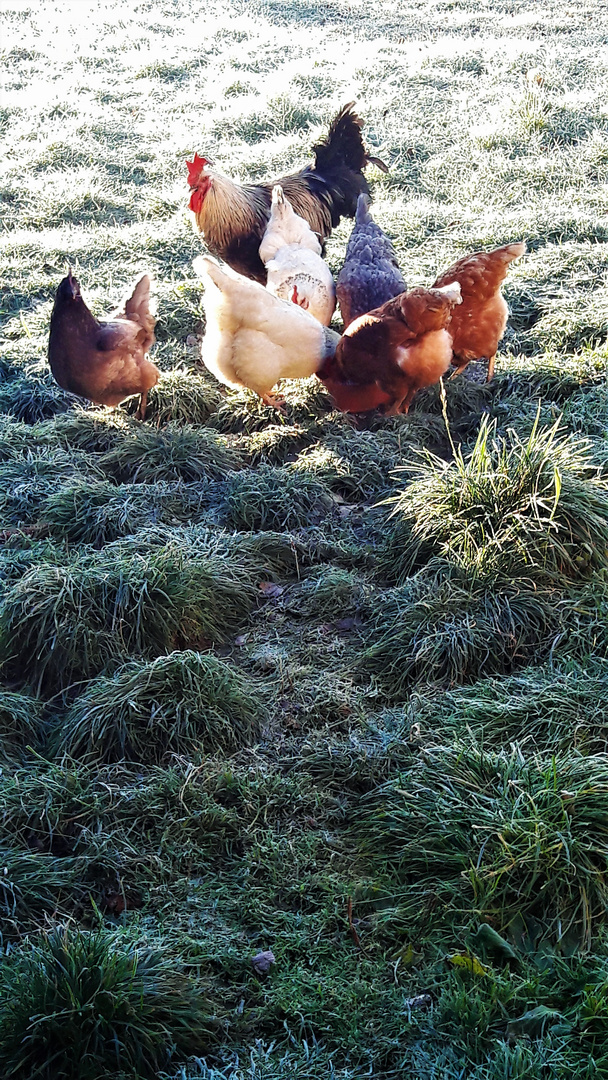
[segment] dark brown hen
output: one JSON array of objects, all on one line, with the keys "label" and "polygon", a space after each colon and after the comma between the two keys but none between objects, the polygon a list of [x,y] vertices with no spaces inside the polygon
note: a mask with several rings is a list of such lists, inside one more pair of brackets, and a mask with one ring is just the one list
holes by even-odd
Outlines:
[{"label": "dark brown hen", "polygon": [[94,403],[115,406],[134,394],[140,394],[139,417],[145,417],[147,393],[158,381],[159,371],[146,355],[155,340],[154,329],[156,320],[150,311],[150,278],[146,274],[138,281],[132,293],[107,320],[98,320],[93,316],[82,297],[79,283],[70,272],[58,287],[51,319],[48,354],[49,363],[55,379],[61,387]]}]

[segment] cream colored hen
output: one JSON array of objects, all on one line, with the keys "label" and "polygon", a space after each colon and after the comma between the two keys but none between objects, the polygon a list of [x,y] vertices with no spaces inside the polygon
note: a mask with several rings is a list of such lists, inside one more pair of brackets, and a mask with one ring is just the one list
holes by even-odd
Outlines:
[{"label": "cream colored hen", "polygon": [[202,359],[209,370],[224,384],[236,388],[247,387],[259,395],[266,404],[281,408],[282,402],[270,392],[280,379],[305,378],[315,373],[333,353],[340,336],[324,326],[305,310],[272,294],[262,285],[239,274],[209,257],[197,257],[193,263],[194,270],[204,283],[203,303],[206,319],[206,330],[202,348]]},{"label": "cream colored hen", "polygon": [[272,194],[271,215],[259,251],[267,272],[267,289],[276,296],[293,302],[306,310],[326,326],[330,323],[336,304],[335,286],[331,272],[321,256],[322,249],[318,238],[304,218],[296,214],[281,185],[275,185]]}]

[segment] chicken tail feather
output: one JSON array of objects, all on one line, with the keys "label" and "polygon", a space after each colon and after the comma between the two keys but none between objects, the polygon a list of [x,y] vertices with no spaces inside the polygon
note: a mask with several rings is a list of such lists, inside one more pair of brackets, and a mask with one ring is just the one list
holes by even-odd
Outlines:
[{"label": "chicken tail feather", "polygon": [[[370,162],[378,165],[379,159],[370,157],[365,147],[361,132],[364,123],[354,111],[354,101],[343,107],[332,122],[326,139],[313,147],[316,171],[320,173],[332,172],[337,168],[345,166],[354,172],[359,174]],[[388,167],[382,163],[378,166],[388,172]]]},{"label": "chicken tail feather", "polygon": [[148,316],[150,312],[150,295],[151,281],[148,275],[144,274],[139,280],[135,286],[132,293],[129,298],[125,300],[124,307],[124,312],[127,317],[131,317],[140,318]]}]

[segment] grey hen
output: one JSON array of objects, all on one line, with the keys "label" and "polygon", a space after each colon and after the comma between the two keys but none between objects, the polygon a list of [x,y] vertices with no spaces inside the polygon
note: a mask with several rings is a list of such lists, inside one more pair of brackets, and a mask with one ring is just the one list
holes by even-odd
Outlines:
[{"label": "grey hen", "polygon": [[358,198],[355,224],[349,240],[345,261],[337,280],[337,295],[345,328],[360,316],[380,306],[406,290],[407,286],[399,268],[392,243],[383,231],[373,220],[369,211],[371,199],[363,192]]}]

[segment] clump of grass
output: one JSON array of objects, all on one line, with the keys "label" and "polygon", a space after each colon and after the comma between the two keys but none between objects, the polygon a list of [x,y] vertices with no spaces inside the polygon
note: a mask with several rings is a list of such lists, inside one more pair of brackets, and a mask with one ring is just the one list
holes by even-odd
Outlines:
[{"label": "clump of grass", "polygon": [[[269,422],[276,423],[277,415],[276,409],[265,405],[257,395],[247,390],[227,392],[219,409],[208,419],[208,426],[213,427],[222,432],[244,432],[248,434],[267,428]],[[322,382],[314,376],[305,380],[286,380],[280,384],[281,393],[285,395],[286,403],[286,422],[290,425],[301,425],[307,429],[326,414],[332,410],[331,400]]]},{"label": "clump of grass", "polygon": [[361,668],[377,678],[385,693],[393,699],[403,699],[415,682],[437,682],[446,685],[468,682],[486,675],[508,673],[514,668],[545,657],[564,631],[563,616],[560,610],[561,594],[507,581],[472,579],[466,569],[431,564],[426,572],[422,572],[407,583],[386,593],[376,604],[377,613],[366,631],[371,642],[359,661]]},{"label": "clump of grass", "polygon": [[[217,409],[222,401],[222,394],[218,383],[207,377],[184,367],[163,372],[156,386],[149,391],[146,417],[146,421],[162,426],[172,421],[176,424],[187,423],[195,426],[204,424]],[[133,409],[137,407],[135,402]]]},{"label": "clump of grass", "polygon": [[8,585],[16,581],[28,570],[35,565],[45,563],[50,564],[65,561],[65,552],[62,548],[48,540],[34,538],[28,533],[16,530],[14,535],[8,539],[0,548],[0,589],[4,590]]},{"label": "clump of grass", "polygon": [[446,558],[474,573],[495,573],[536,579],[565,577],[575,579],[608,565],[608,486],[591,457],[589,445],[571,435],[558,433],[559,423],[541,430],[535,423],[526,443],[511,431],[506,439],[492,438],[495,424],[484,419],[473,449],[466,455],[459,448],[450,463],[424,452],[419,462],[402,470],[414,479],[402,493],[389,499],[393,527],[384,552],[384,565],[393,580],[401,581],[435,555]]},{"label": "clump of grass", "polygon": [[39,701],[26,695],[0,688],[0,763],[11,765],[22,757],[27,746],[36,746],[40,739],[42,706]]},{"label": "clump of grass", "polygon": [[575,390],[565,403],[562,416],[563,422],[571,429],[601,440],[605,451],[608,434],[608,384],[605,380],[600,384],[591,384]]},{"label": "clump of grass", "polygon": [[251,464],[255,466],[261,463],[269,465],[280,465],[293,456],[304,446],[314,441],[315,432],[300,425],[269,425],[260,431],[256,431],[248,436],[242,436],[239,444]]},{"label": "clump of grass", "polygon": [[75,407],[82,405],[81,399],[61,389],[49,375],[41,378],[24,374],[17,378],[0,385],[0,412],[6,413],[30,424],[46,419]]},{"label": "clump of grass", "polygon": [[129,433],[135,429],[137,422],[128,420],[123,413],[116,410],[90,410],[74,409],[67,413],[60,414],[47,421],[36,425],[30,432],[37,445],[53,445],[58,444],[65,449],[77,448],[89,453],[101,453],[106,452],[121,444]]},{"label": "clump of grass", "polygon": [[257,470],[238,473],[227,478],[223,500],[223,510],[227,520],[234,528],[255,530],[272,529],[291,529],[311,524],[313,520],[317,520],[331,508],[332,502],[328,489],[318,480],[288,466],[281,467],[261,466]]},{"label": "clump of grass", "polygon": [[124,666],[112,676],[93,679],[85,691],[72,705],[58,727],[52,743],[55,752],[77,758],[89,755],[100,761],[109,762],[125,759],[155,764],[172,752],[190,758],[218,751],[230,752],[251,742],[258,734],[262,711],[259,693],[245,677],[214,656],[187,650],[160,657],[149,663],[134,661]]},{"label": "clump of grass", "polygon": [[381,428],[375,431],[354,429],[347,422],[340,425],[331,418],[326,424],[327,433],[324,438],[309,449],[302,451],[294,463],[294,469],[322,480],[331,490],[347,497],[364,498],[383,493],[394,484],[390,477],[390,470],[402,462],[407,442],[398,431]]},{"label": "clump of grass", "polygon": [[596,658],[591,662],[561,661],[540,667],[534,666],[506,677],[482,679],[471,686],[454,688],[437,695],[422,694],[413,700],[410,719],[418,724],[423,735],[438,740],[470,740],[477,746],[500,748],[517,741],[524,747],[545,752],[573,750],[592,754],[606,753],[608,746],[608,719],[605,706],[608,693],[608,667],[602,659]]},{"label": "clump of grass", "polygon": [[31,426],[7,414],[0,413],[0,450],[3,456],[16,457],[31,445],[31,436],[32,430]]},{"label": "clump of grass", "polygon": [[100,466],[120,482],[196,481],[203,479],[220,479],[227,473],[239,468],[241,461],[237,451],[220,435],[208,430],[170,424],[162,430],[156,430],[143,425],[135,426],[122,443],[106,453],[100,460]]},{"label": "clump of grass", "polygon": [[175,1047],[182,1055],[203,1050],[209,1033],[209,1006],[200,992],[174,961],[146,947],[134,947],[122,933],[98,929],[92,933],[69,928],[53,930],[17,950],[0,965],[1,1003],[0,1063],[5,1077],[37,1076],[42,1080],[92,1080],[119,1073],[124,1076],[153,1078],[168,1063]]},{"label": "clump of grass", "polygon": [[456,746],[430,749],[406,772],[366,797],[356,815],[362,849],[390,859],[398,877],[430,887],[441,879],[454,900],[471,904],[498,928],[504,931],[515,916],[534,917],[551,926],[563,919],[562,932],[575,928],[581,942],[589,938],[591,920],[604,911],[608,896],[604,873],[608,851],[605,815],[608,805],[608,787],[603,756],[580,757],[569,753],[525,760],[518,749],[498,754]]},{"label": "clump of grass", "polygon": [[331,566],[321,566],[310,571],[304,580],[290,591],[289,607],[319,621],[337,619],[362,611],[367,607],[365,585],[359,576],[348,570]]},{"label": "clump of grass", "polygon": [[[540,355],[510,357],[508,368],[497,371],[494,382],[496,390],[496,407],[503,404],[506,409],[513,402],[513,398],[531,399],[537,403],[539,399],[560,405],[567,403],[571,396],[582,388],[598,389],[606,374],[606,357],[603,352],[589,348],[580,353],[566,357],[548,349]],[[509,412],[517,412],[520,406],[518,402]]]},{"label": "clump of grass", "polygon": [[[15,858],[29,856],[23,864],[14,863],[11,880],[18,883],[20,895],[36,897],[35,889],[45,886],[44,865],[63,875],[54,889],[86,890],[113,875],[146,887],[155,882],[169,883],[179,876],[208,870],[210,860],[220,861],[258,813],[265,793],[252,792],[232,770],[209,761],[208,767],[183,762],[170,768],[118,765],[103,767],[97,762],[89,764],[65,761],[61,766],[44,763],[44,769],[20,768],[4,778],[0,791],[0,837],[4,850],[10,842]],[[53,893],[44,893],[38,904],[53,905]],[[57,858],[55,863],[41,857],[43,853]],[[31,871],[32,875],[30,888],[26,874]]]},{"label": "clump of grass", "polygon": [[6,591],[2,619],[0,654],[3,664],[16,678],[54,689],[67,686],[76,679],[94,677],[110,663],[117,664],[131,655],[152,657],[205,641],[224,641],[243,624],[253,604],[254,590],[247,563],[210,557],[190,558],[156,549],[143,556],[131,554],[118,559],[105,549],[96,555],[77,557],[63,565],[36,565]]},{"label": "clump of grass", "polygon": [[100,545],[137,532],[148,525],[185,523],[200,520],[209,502],[205,485],[186,485],[181,483],[132,484],[116,485],[108,481],[82,482],[66,485],[45,499],[40,506],[40,515],[52,535],[75,544]]},{"label": "clump of grass", "polygon": [[[57,857],[51,854],[30,852],[3,846],[0,852],[3,873],[0,877],[0,911],[6,920],[16,920],[23,922],[32,919],[39,921],[42,912],[53,913],[68,897],[85,871],[82,861],[75,858]],[[0,1033],[0,1059],[1,1063],[2,1036]],[[2,983],[2,964],[0,964],[0,986]],[[2,994],[0,994],[0,1016],[2,1012]]]},{"label": "clump of grass", "polygon": [[96,465],[93,459],[81,452],[69,452],[60,448],[47,449],[34,447],[17,456],[8,456],[0,465],[0,516],[3,523],[12,525],[32,523],[38,518],[45,500],[52,494],[60,490],[66,482],[93,482],[103,475]]}]

